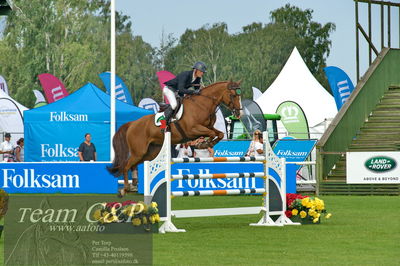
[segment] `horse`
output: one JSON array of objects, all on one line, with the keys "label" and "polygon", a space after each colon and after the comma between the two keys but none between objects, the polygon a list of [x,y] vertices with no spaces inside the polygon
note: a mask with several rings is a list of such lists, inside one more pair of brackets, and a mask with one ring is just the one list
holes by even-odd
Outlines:
[{"label": "horse", "polygon": [[[241,108],[241,99],[240,82],[225,81],[212,84],[202,89],[198,95],[186,95],[183,100],[184,111],[180,120],[169,125],[169,129],[171,132],[171,140],[172,144],[177,144],[196,139],[202,136],[209,137],[206,144],[210,147],[214,146],[224,137],[224,133],[214,128],[213,126],[216,120],[216,109],[221,104],[225,104],[236,117],[240,118]],[[118,196],[123,197],[130,189],[128,178],[128,171],[136,169],[137,165],[147,160],[153,160],[158,154],[161,149],[164,139],[164,133],[155,124],[155,114],[147,115],[135,121],[129,122],[120,127],[113,138],[113,144],[115,155],[112,165],[107,168],[110,173],[116,177],[124,175],[124,188],[118,191]],[[137,183],[137,179],[132,181]]]}]

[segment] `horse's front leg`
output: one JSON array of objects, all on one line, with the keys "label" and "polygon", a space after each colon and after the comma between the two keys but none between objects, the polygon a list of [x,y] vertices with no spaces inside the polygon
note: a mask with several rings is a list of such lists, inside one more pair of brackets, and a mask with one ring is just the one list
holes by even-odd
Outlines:
[{"label": "horse's front leg", "polygon": [[212,140],[211,138],[208,140],[210,147],[214,147],[219,141],[223,139],[224,135],[224,133],[214,128],[212,130],[214,131],[215,135],[215,136]]},{"label": "horse's front leg", "polygon": [[[223,134],[222,132],[218,131],[219,133],[218,133],[212,129],[210,129],[206,127],[198,125],[193,128],[192,129],[190,133],[196,136],[208,136],[209,139],[198,146],[200,147],[198,148],[202,149],[210,147],[212,148],[219,140],[223,138]],[[222,138],[220,135],[219,132],[220,133],[222,134]],[[217,138],[217,133],[218,135],[218,137]]]}]

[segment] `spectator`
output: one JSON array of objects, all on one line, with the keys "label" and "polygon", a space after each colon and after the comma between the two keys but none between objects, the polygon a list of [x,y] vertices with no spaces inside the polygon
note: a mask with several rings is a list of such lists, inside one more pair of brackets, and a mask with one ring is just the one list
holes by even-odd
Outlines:
[{"label": "spectator", "polygon": [[0,154],[3,154],[3,161],[6,162],[14,162],[13,150],[13,146],[11,143],[11,134],[9,133],[5,133],[4,137],[5,141],[0,144]]},{"label": "spectator", "polygon": [[262,133],[260,130],[256,130],[253,134],[253,139],[251,142],[247,152],[246,151],[246,156],[256,156],[260,155],[264,153],[263,148],[263,140]]},{"label": "spectator", "polygon": [[194,157],[194,150],[197,143],[197,140],[193,140],[193,141],[188,142],[189,148],[190,148],[192,153],[192,157]]},{"label": "spectator", "polygon": [[175,148],[178,152],[177,158],[187,158],[192,157],[192,151],[190,147],[188,141],[187,143],[175,145],[177,146]]},{"label": "spectator", "polygon": [[214,152],[213,148],[208,147],[206,148],[200,148],[205,141],[205,137],[201,137],[197,139],[195,146],[194,153],[194,157],[197,158],[206,158],[213,157],[214,153]]},{"label": "spectator", "polygon": [[21,138],[17,141],[17,145],[14,150],[14,157],[16,162],[23,162],[24,160],[24,138]]},{"label": "spectator", "polygon": [[94,143],[91,143],[91,135],[90,133],[86,133],[85,136],[85,141],[79,146],[78,153],[81,162],[82,161],[97,161],[97,156],[96,149]]}]

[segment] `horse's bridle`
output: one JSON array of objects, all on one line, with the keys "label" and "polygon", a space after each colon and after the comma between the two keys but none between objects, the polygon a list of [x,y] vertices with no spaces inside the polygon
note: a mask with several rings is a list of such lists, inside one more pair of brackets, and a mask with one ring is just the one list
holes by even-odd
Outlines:
[{"label": "horse's bridle", "polygon": [[241,89],[240,86],[235,86],[237,87],[231,86],[233,87],[229,86],[228,89],[231,90],[235,90],[235,94],[231,94],[230,92],[230,101],[229,106],[228,106],[231,111],[232,109],[234,113],[238,112],[239,114],[242,109],[243,108],[235,108],[234,105],[234,97],[240,97],[241,93]]}]

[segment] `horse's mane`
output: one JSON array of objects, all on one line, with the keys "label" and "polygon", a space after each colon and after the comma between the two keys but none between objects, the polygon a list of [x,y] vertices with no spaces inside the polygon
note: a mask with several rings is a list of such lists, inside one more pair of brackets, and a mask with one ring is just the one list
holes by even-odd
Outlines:
[{"label": "horse's mane", "polygon": [[205,90],[209,88],[210,87],[212,87],[219,84],[225,83],[229,83],[232,81],[219,81],[221,82],[216,82],[207,86],[202,89],[203,90]]}]

